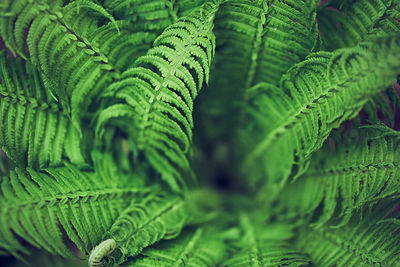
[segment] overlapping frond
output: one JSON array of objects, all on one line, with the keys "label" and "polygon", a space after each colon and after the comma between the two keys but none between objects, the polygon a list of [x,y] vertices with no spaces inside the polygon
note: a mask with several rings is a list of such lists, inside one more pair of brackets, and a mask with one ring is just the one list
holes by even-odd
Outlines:
[{"label": "overlapping frond", "polygon": [[[399,36],[392,37],[376,39],[374,43],[366,43],[358,47],[341,49],[331,53],[327,52],[321,52],[310,55],[305,61],[297,65],[290,70],[282,81],[281,85],[282,89],[270,85],[260,84],[255,89],[254,106],[254,110],[250,110],[251,117],[255,119],[255,123],[249,127],[257,141],[253,144],[245,144],[252,149],[247,157],[245,166],[261,165],[261,172],[255,175],[266,175],[270,180],[284,182],[291,173],[293,164],[297,163],[299,168],[295,171],[299,174],[306,168],[305,161],[315,151],[320,148],[332,129],[339,126],[344,120],[354,117],[360,109],[371,96],[390,85],[400,71],[400,66],[396,56],[400,53]],[[261,136],[258,140],[255,136]]]},{"label": "overlapping frond", "polygon": [[187,229],[177,238],[170,241],[163,241],[150,248],[143,250],[142,255],[136,259],[132,260],[122,266],[136,266],[140,267],[151,266],[188,266],[192,267],[199,266],[218,266],[227,255],[227,246],[224,242],[224,239],[217,230],[221,231],[221,229],[215,229],[215,227],[210,226],[206,227],[200,227],[196,229]]},{"label": "overlapping frond", "polygon": [[[323,204],[322,211],[313,217],[318,219],[317,224],[324,224],[335,215],[334,219],[341,224],[347,223],[353,213],[364,205],[373,203],[394,195],[399,195],[400,191],[399,184],[400,180],[400,135],[396,136],[390,135],[389,131],[383,132],[378,130],[376,134],[371,133],[356,141],[353,140],[354,136],[362,136],[363,132],[359,130],[346,140],[342,140],[335,148],[333,154],[326,149],[315,155],[308,171],[295,182],[286,188],[280,197],[293,214],[301,215],[310,214]],[[334,214],[336,209],[340,209],[338,215]]]},{"label": "overlapping frond", "polygon": [[16,260],[11,260],[3,265],[5,267],[23,267],[28,265],[31,266],[36,266],[67,267],[87,267],[87,263],[79,259],[73,259],[65,258],[61,256],[56,256],[38,249],[33,250],[31,255],[24,257],[25,262],[21,262]]},{"label": "overlapping frond", "polygon": [[263,26],[258,28],[262,35],[261,39],[256,41],[255,45],[261,41],[259,48],[253,47],[251,54],[251,64],[248,75],[246,87],[252,86],[259,82],[265,82],[273,84],[278,84],[283,74],[291,67],[295,64],[303,60],[310,52],[315,50],[318,46],[318,32],[316,22],[316,8],[319,1],[311,0],[288,0],[284,1],[267,1],[267,7],[265,17],[265,21],[262,21]]},{"label": "overlapping frond", "polygon": [[307,256],[286,243],[284,240],[292,236],[291,229],[284,224],[280,225],[269,224],[264,225],[255,219],[256,218],[263,217],[258,214],[251,216],[243,213],[240,217],[240,225],[243,232],[242,238],[237,243],[233,255],[223,262],[222,266],[236,267],[241,266],[271,266],[311,266],[311,261]]},{"label": "overlapping frond", "polygon": [[124,177],[114,172],[101,172],[81,171],[69,163],[64,166],[56,168],[49,168],[44,171],[38,172],[31,169],[25,170],[17,168],[6,177],[1,177],[0,212],[0,247],[9,253],[18,257],[20,253],[30,254],[24,242],[49,252],[67,257],[74,257],[69,242],[73,243],[82,253],[87,254],[101,239],[104,233],[109,230],[122,211],[129,206],[132,200],[146,194],[146,189],[130,185]]},{"label": "overlapping frond", "polygon": [[[123,211],[113,224],[109,231],[105,233],[103,240],[115,240],[116,244],[116,249],[114,253],[107,257],[104,261],[120,264],[125,261],[127,257],[136,256],[145,248],[163,239],[171,239],[177,237],[180,233],[184,226],[190,223],[195,223],[202,219],[209,217],[208,213],[212,212],[209,207],[203,207],[199,204],[208,194],[198,194],[190,191],[186,197],[162,193],[151,194],[131,203],[129,207]],[[193,198],[192,194],[197,195]]]},{"label": "overlapping frond", "polygon": [[365,209],[364,212],[352,219],[347,225],[340,228],[334,229],[327,226],[316,229],[308,227],[301,229],[297,242],[298,247],[303,248],[304,252],[308,253],[314,264],[318,266],[396,266],[400,260],[399,245],[400,240],[399,235],[399,215],[397,202],[390,201],[386,201],[370,209]]},{"label": "overlapping frond", "polygon": [[[219,151],[228,150],[225,162],[217,163],[221,165],[229,165],[229,162],[236,160],[236,145],[232,145],[235,134],[232,130],[238,127],[243,108],[243,97],[247,88],[260,81],[278,84],[282,74],[295,64],[303,60],[316,46],[318,38],[318,32],[316,28],[316,8],[319,1],[312,0],[298,1],[287,0],[283,1],[255,1],[229,0],[222,3],[216,15],[215,22],[216,47],[217,51],[210,84],[210,88],[199,102],[198,116],[200,120],[198,130],[199,145],[205,150],[207,159],[214,159]],[[220,136],[224,136],[223,143]]]},{"label": "overlapping frond", "polygon": [[98,121],[98,129],[111,118],[126,116],[132,117],[134,130],[130,133],[138,149],[143,152],[154,168],[170,186],[174,190],[179,190],[185,184],[181,176],[181,171],[189,172],[189,163],[186,157],[191,143],[193,122],[192,118],[193,102],[202,86],[204,81],[208,82],[209,70],[214,51],[214,36],[212,32],[214,14],[217,9],[218,4],[210,2],[201,9],[170,26],[155,40],[153,48],[149,50],[147,54],[137,59],[134,67],[123,73],[120,80],[109,87],[105,96],[120,99],[122,103],[107,107],[100,115]]},{"label": "overlapping frond", "polygon": [[[0,0],[0,262],[17,259],[33,265],[69,264],[58,257],[83,261],[91,267],[124,265],[132,266],[396,266],[400,260],[400,169],[400,0],[88,0]],[[210,81],[210,87],[204,92],[199,91]],[[193,180],[196,169],[201,181]],[[193,134],[194,121],[200,122]],[[192,135],[199,137],[192,146]]]},{"label": "overlapping frond", "polygon": [[[88,39],[89,35],[101,25],[100,21],[104,16],[108,19],[112,18],[107,11],[89,1],[75,1],[63,7],[61,1],[43,1],[37,0],[33,1],[18,0],[6,2],[1,8],[0,34],[6,45],[12,52],[29,60],[41,71],[47,82],[52,85],[52,94],[56,96],[65,110],[71,113],[72,120],[75,126],[79,128],[81,118],[96,94],[104,89],[106,84],[112,80],[112,73],[117,71],[115,66],[111,65],[108,58],[92,40]],[[113,19],[111,23],[118,34],[118,25]]]},{"label": "overlapping frond", "polygon": [[349,1],[341,3],[334,2],[322,7],[318,14],[318,23],[322,38],[324,48],[331,50],[343,47],[347,47],[356,45],[361,41],[366,40],[371,34],[386,35],[395,32],[400,32],[400,23],[398,19],[400,16],[400,2],[391,0],[367,0],[363,1]]},{"label": "overlapping frond", "polygon": [[274,242],[266,242],[263,244],[261,244],[257,247],[252,247],[244,249],[234,256],[228,260],[223,263],[223,266],[236,267],[242,267],[249,266],[253,267],[262,266],[268,267],[283,266],[289,266],[293,267],[298,266],[312,266],[311,261],[306,254],[302,253],[298,250],[289,245],[284,243]]},{"label": "overlapping frond", "polygon": [[167,27],[178,20],[182,16],[186,15],[196,8],[202,5],[206,1],[202,0],[196,0],[192,1],[182,0],[173,1],[165,0],[148,1],[144,0],[105,0],[102,5],[111,11],[116,18],[129,21],[132,26],[130,31],[151,31],[159,33]]},{"label": "overlapping frond", "polygon": [[19,59],[7,57],[5,51],[0,52],[0,146],[15,163],[22,167],[29,166],[35,168],[41,168],[60,164],[65,156],[74,164],[84,164],[85,160],[82,154],[82,141],[77,130],[72,124],[67,114],[54,99],[51,94],[51,90],[44,84],[42,75],[38,71],[32,64],[28,62],[24,63]]},{"label": "overlapping frond", "polygon": [[113,23],[109,23],[94,30],[88,35],[88,39],[93,43],[97,45],[100,51],[106,55],[110,64],[117,70],[121,72],[133,66],[136,59],[140,56],[144,55],[151,46],[157,35],[149,32],[131,32],[131,24],[124,21],[117,21],[119,32],[116,31]]},{"label": "overlapping frond", "polygon": [[385,125],[395,130],[400,130],[400,96],[398,92],[400,88],[400,84],[398,82],[394,82],[390,87],[378,94],[374,96],[370,102],[363,108],[363,112],[359,118],[358,122],[355,117],[355,123],[360,124],[360,123],[369,124],[377,126],[381,125]]},{"label": "overlapping frond", "polygon": [[[278,84],[281,77],[290,67],[304,59],[316,45],[318,37],[315,18],[318,1],[311,0],[299,1],[288,0],[284,1],[240,1],[233,0],[224,2],[216,16],[216,26],[217,46],[224,47],[217,62],[224,70],[217,69],[217,74],[219,79],[226,79],[230,81],[233,77],[228,74],[234,72],[244,76],[240,84],[236,85],[242,89],[249,87],[261,81]],[[224,66],[227,61],[234,64],[232,66]]]}]

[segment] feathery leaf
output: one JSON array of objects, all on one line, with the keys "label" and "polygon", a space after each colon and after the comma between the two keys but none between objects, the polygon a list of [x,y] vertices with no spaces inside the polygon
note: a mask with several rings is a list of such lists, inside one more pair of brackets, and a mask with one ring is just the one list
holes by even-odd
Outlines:
[{"label": "feathery leaf", "polygon": [[286,75],[281,84],[282,89],[269,85],[260,84],[253,96],[255,108],[249,110],[250,115],[256,122],[248,128],[256,135],[261,136],[255,144],[246,144],[252,148],[247,156],[245,167],[253,167],[255,162],[260,165],[259,173],[253,172],[258,177],[266,175],[272,181],[279,181],[283,184],[291,173],[294,164],[298,164],[297,176],[306,170],[308,157],[320,148],[332,129],[338,127],[343,121],[354,117],[371,96],[391,84],[395,77],[400,71],[400,66],[397,56],[400,52],[399,35],[389,37],[376,39],[373,43],[365,43],[358,47],[341,49],[334,52],[319,52],[311,55],[303,62],[293,67]]},{"label": "feathery leaf", "polygon": [[204,81],[208,82],[209,70],[212,57],[214,53],[213,16],[219,4],[211,3],[189,16],[182,19],[168,27],[154,42],[154,47],[145,55],[137,59],[135,63],[136,67],[128,70],[122,74],[120,81],[111,85],[106,92],[106,96],[121,99],[128,107],[123,111],[119,111],[121,104],[117,104],[118,108],[111,106],[104,110],[100,115],[101,120],[96,129],[102,128],[101,124],[106,122],[105,118],[114,118],[120,114],[124,116],[129,115],[132,119],[134,129],[132,134],[139,150],[143,151],[148,160],[157,172],[161,174],[163,180],[167,182],[172,189],[176,191],[185,186],[180,171],[189,172],[189,162],[186,156],[190,147],[192,136],[191,129],[193,125],[192,113],[194,100],[202,86]]},{"label": "feathery leaf", "polygon": [[66,113],[61,107],[53,98],[48,87],[44,84],[42,76],[34,66],[28,62],[24,63],[19,59],[14,59],[5,55],[3,50],[0,55],[0,146],[15,163],[22,167],[29,166],[35,168],[41,168],[49,166],[53,166],[61,164],[63,157],[68,157],[72,163],[83,165],[85,162],[82,152],[81,146],[82,141],[77,130],[72,124]]}]

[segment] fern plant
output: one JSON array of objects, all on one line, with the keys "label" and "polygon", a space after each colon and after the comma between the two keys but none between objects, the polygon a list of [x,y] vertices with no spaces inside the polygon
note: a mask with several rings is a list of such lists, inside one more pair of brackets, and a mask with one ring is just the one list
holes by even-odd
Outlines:
[{"label": "fern plant", "polygon": [[195,0],[70,0],[1,0],[0,8],[0,265],[11,266],[279,266],[398,266],[400,261],[400,201],[400,1],[396,0]]}]

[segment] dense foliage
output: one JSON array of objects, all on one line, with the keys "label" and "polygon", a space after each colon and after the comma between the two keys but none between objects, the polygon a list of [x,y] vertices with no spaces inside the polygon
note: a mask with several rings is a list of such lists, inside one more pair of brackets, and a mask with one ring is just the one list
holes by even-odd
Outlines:
[{"label": "dense foliage", "polygon": [[0,0],[0,265],[17,266],[24,263],[33,266],[209,266],[398,266],[400,258],[400,0],[153,0]]}]

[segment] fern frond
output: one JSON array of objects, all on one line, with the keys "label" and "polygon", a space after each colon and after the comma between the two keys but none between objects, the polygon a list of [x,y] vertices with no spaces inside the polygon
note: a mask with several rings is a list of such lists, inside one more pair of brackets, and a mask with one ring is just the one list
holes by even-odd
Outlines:
[{"label": "fern frond", "polygon": [[[11,13],[13,16],[1,16],[0,34],[9,48],[25,59],[29,59],[44,75],[46,81],[52,85],[53,93],[59,100],[64,109],[71,113],[72,120],[76,128],[80,129],[81,117],[88,108],[94,96],[105,88],[107,83],[112,80],[112,73],[117,72],[116,67],[111,65],[106,55],[87,37],[100,26],[100,19],[105,15],[109,18],[105,10],[95,6],[84,4],[89,1],[75,1],[62,8],[57,1],[43,2],[39,0],[31,1],[18,0],[10,2],[1,9],[1,13]],[[28,46],[28,51],[24,51],[24,46]]]},{"label": "fern frond", "polygon": [[32,266],[36,266],[67,267],[87,267],[87,263],[79,259],[68,259],[60,256],[56,256],[42,250],[34,249],[30,255],[25,257],[23,262],[16,260],[10,260],[10,262],[3,263],[2,267],[21,267]]},{"label": "fern frond", "polygon": [[209,70],[212,57],[214,53],[213,16],[219,4],[211,4],[168,27],[154,42],[154,47],[144,56],[138,58],[135,63],[136,67],[128,70],[122,74],[121,80],[111,85],[105,95],[110,97],[120,99],[127,107],[124,112],[119,110],[122,106],[110,106],[99,114],[101,123],[96,126],[99,131],[107,120],[102,118],[114,118],[120,115],[133,117],[134,131],[130,133],[137,146],[145,155],[156,171],[161,174],[163,180],[167,182],[173,190],[177,191],[185,185],[180,172],[189,170],[189,163],[185,155],[189,151],[192,135],[191,129],[193,125],[192,114],[194,100],[202,86],[204,81],[208,82]]},{"label": "fern frond", "polygon": [[[219,165],[230,165],[230,162],[235,161],[240,153],[235,145],[229,145],[234,143],[235,131],[231,130],[237,128],[243,112],[243,97],[247,88],[261,81],[267,81],[278,85],[281,75],[295,64],[303,60],[315,48],[318,38],[315,16],[318,1],[312,0],[294,1],[290,0],[280,1],[253,1],[232,0],[222,2],[215,19],[216,47],[217,51],[209,89],[199,102],[198,115],[200,120],[197,135],[201,148],[207,153],[206,158],[210,159],[216,157],[217,151],[228,150],[227,155]],[[223,135],[223,142],[220,141]]]},{"label": "fern frond", "polygon": [[6,155],[6,154],[0,147],[0,176],[8,175],[9,172],[12,168],[13,170],[13,164]]},{"label": "fern frond", "polygon": [[318,12],[319,27],[322,37],[324,48],[331,50],[344,47],[349,47],[357,45],[361,41],[366,40],[370,35],[374,34],[385,35],[396,32],[400,32],[400,23],[394,18],[399,17],[400,5],[399,1],[387,0],[367,0],[361,1],[346,2],[340,5],[336,4],[327,5]]},{"label": "fern frond", "polygon": [[237,248],[232,256],[227,259],[221,266],[271,266],[310,266],[311,262],[307,255],[303,254],[285,243],[285,239],[291,236],[291,230],[283,224],[279,225],[264,225],[258,221],[253,216],[243,213],[240,217],[240,225],[244,233],[242,238],[236,246]]},{"label": "fern frond", "polygon": [[1,51],[0,57],[0,146],[17,165],[22,167],[29,166],[35,168],[42,168],[61,164],[63,157],[67,157],[71,162],[81,165],[86,163],[82,153],[82,141],[77,130],[72,124],[68,117],[68,115],[53,98],[48,87],[44,83],[41,75],[33,65],[28,62],[24,63],[19,59],[14,59],[5,55],[5,51]]},{"label": "fern frond", "polygon": [[223,262],[223,266],[236,267],[244,267],[249,266],[253,267],[262,266],[268,267],[283,266],[312,266],[311,261],[307,255],[299,251],[284,243],[270,242],[271,243],[266,242],[257,247],[253,247],[246,249],[244,249],[225,262]]},{"label": "fern frond", "polygon": [[293,164],[297,163],[299,168],[296,174],[301,174],[307,166],[306,161],[313,152],[320,148],[332,129],[337,127],[345,120],[354,117],[371,96],[389,85],[400,71],[399,61],[395,59],[400,52],[399,39],[398,35],[393,37],[375,39],[374,43],[366,43],[358,47],[341,49],[331,53],[327,52],[321,52],[311,55],[303,62],[297,65],[290,70],[282,81],[281,85],[282,89],[261,84],[259,87],[264,89],[254,96],[255,108],[249,112],[256,122],[250,129],[254,134],[263,136],[254,144],[246,144],[253,148],[246,160],[247,166],[254,166],[254,162],[261,166],[260,173],[255,175],[267,175],[271,181],[279,181],[283,183],[290,174]]},{"label": "fern frond", "polygon": [[29,5],[28,1],[7,1],[3,3],[0,7],[0,34],[5,44],[10,51],[15,55],[19,55],[23,57],[23,58],[27,58],[27,54],[24,47],[25,43],[24,41],[26,28],[28,28],[32,20],[37,17],[39,13],[47,9],[58,10],[62,4],[62,0],[57,0],[52,2],[51,0],[49,4],[45,4],[41,2],[36,5]]},{"label": "fern frond", "polygon": [[[273,84],[278,84],[283,74],[295,64],[303,60],[309,53],[317,48],[318,42],[318,32],[316,22],[316,8],[319,1],[311,0],[287,0],[285,1],[269,1],[263,25],[261,47],[252,49],[251,61],[246,88],[254,85],[260,82],[265,82]],[[259,55],[255,55],[258,51]]]},{"label": "fern frond", "polygon": [[356,125],[370,124],[374,125],[380,124],[384,124],[391,128],[395,130],[400,130],[400,120],[398,119],[400,115],[400,95],[398,94],[399,84],[395,82],[388,88],[386,90],[375,96],[373,98],[363,109],[363,117],[360,117],[358,121],[355,121]]},{"label": "fern frond", "polygon": [[362,213],[355,217],[346,226],[336,229],[325,226],[317,229],[308,227],[302,228],[297,240],[297,246],[303,248],[304,252],[308,253],[314,264],[318,266],[397,266],[400,259],[399,242],[399,217],[398,206],[393,206],[399,201],[392,202],[385,201],[372,209],[367,209]]},{"label": "fern frond", "polygon": [[[287,207],[298,215],[310,214],[323,203],[323,208],[316,223],[318,225],[323,224],[333,217],[336,209],[340,208],[339,215],[334,217],[335,221],[341,219],[339,226],[347,223],[355,211],[367,204],[371,204],[386,198],[400,193],[399,183],[400,171],[400,136],[385,136],[385,132],[377,131],[374,135],[370,134],[360,140],[354,140],[355,137],[343,141],[335,148],[335,152],[331,154],[325,149],[314,157],[309,170],[294,183],[288,186],[280,196]],[[358,131],[352,135],[359,139],[362,132]]]},{"label": "fern frond", "polygon": [[215,229],[215,227],[210,226],[206,227],[200,227],[196,229],[190,229],[186,230],[176,239],[169,241],[162,241],[154,246],[144,250],[138,258],[130,261],[122,266],[136,266],[140,267],[151,266],[189,266],[193,267],[198,266],[218,266],[227,255],[227,246],[224,242],[224,238],[220,236],[221,229]]},{"label": "fern frond", "polygon": [[[249,87],[261,81],[278,84],[282,75],[292,66],[305,58],[316,44],[317,34],[315,17],[318,1],[311,0],[295,1],[291,0],[279,1],[239,1],[233,0],[224,2],[216,16],[216,34],[218,42],[217,46],[221,45],[224,49],[221,54],[225,57],[220,59],[221,68],[227,68],[225,60],[231,61],[239,69],[235,71],[244,76],[244,84],[237,87]],[[230,81],[232,71],[225,73]]]},{"label": "fern frond", "polygon": [[139,0],[104,0],[103,6],[111,11],[113,15],[119,19],[129,21],[132,26],[130,31],[143,31],[147,32],[151,31],[159,33],[168,26],[176,22],[181,17],[186,15],[196,8],[200,7],[205,1],[201,0],[190,1],[184,0],[171,1],[167,0],[157,0],[153,1]]},{"label": "fern frond", "polygon": [[29,250],[24,246],[24,242],[54,254],[62,255],[64,257],[74,257],[66,240],[70,240],[82,253],[87,254],[101,239],[104,233],[108,231],[124,209],[128,207],[132,200],[146,193],[146,189],[131,185],[121,174],[109,177],[107,172],[97,172],[81,171],[67,163],[64,167],[50,168],[40,172],[29,169],[27,171],[17,168],[6,177],[1,178],[0,204],[1,208],[0,225],[0,247],[18,258],[20,253],[29,254]]},{"label": "fern frond", "polygon": [[108,58],[108,62],[117,70],[122,72],[133,66],[136,59],[140,56],[144,55],[151,46],[156,37],[155,33],[145,32],[131,32],[131,24],[124,21],[117,21],[116,23],[120,32],[116,32],[113,23],[109,23],[94,30],[88,35],[88,39],[97,46],[100,51]]},{"label": "fern frond", "polygon": [[[161,193],[151,194],[137,201],[133,201],[129,207],[122,212],[120,216],[116,219],[109,231],[104,235],[103,240],[109,239],[115,240],[117,248],[114,253],[104,259],[105,261],[119,264],[124,263],[127,257],[136,256],[145,248],[163,239],[171,239],[177,237],[180,233],[184,226],[190,223],[196,223],[205,219],[212,210],[208,207],[203,207],[199,204],[208,196],[207,192],[199,194],[190,191],[186,197]],[[197,196],[192,197],[192,193]]]}]

